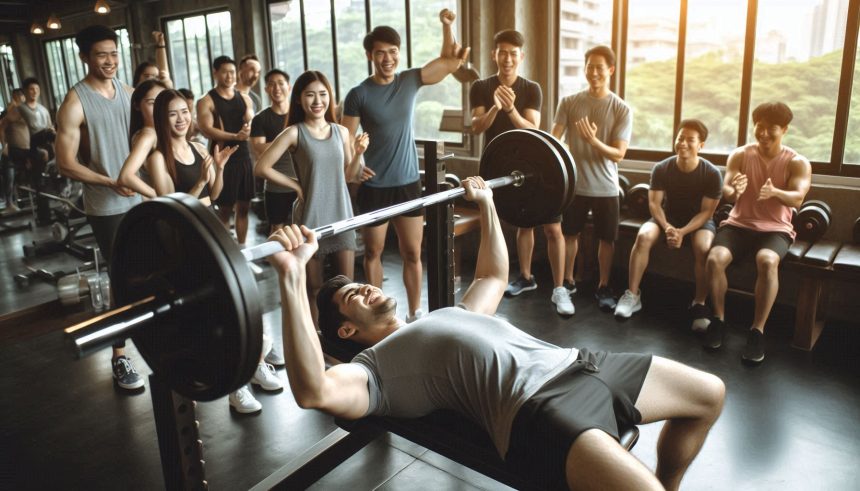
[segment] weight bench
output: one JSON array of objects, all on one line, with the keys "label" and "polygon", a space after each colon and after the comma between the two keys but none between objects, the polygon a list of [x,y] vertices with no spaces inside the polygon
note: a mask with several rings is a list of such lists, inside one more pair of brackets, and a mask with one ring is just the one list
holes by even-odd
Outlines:
[{"label": "weight bench", "polygon": [[[349,432],[359,432],[363,434],[390,432],[406,439],[511,487],[522,490],[534,490],[539,489],[525,478],[512,470],[499,456],[491,439],[484,429],[469,419],[451,410],[440,410],[423,417],[409,419],[371,416],[356,420],[335,419],[335,423],[341,428]],[[358,347],[353,349],[330,343],[320,335],[320,340],[324,353],[337,360],[350,360],[362,349]],[[620,444],[629,451],[639,439],[639,429],[635,426],[620,429]]]}]

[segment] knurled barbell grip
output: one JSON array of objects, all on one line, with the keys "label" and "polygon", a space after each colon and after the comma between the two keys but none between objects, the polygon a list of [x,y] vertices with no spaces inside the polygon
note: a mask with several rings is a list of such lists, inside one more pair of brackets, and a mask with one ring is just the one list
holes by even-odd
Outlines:
[{"label": "knurled barbell grip", "polygon": [[[312,229],[318,240],[397,216],[410,211],[427,207],[454,199],[465,194],[465,188],[459,187],[426,196],[384,208]],[[265,258],[284,250],[280,243],[272,241],[268,241],[240,251],[249,262]],[[496,188],[510,185],[521,186],[527,175],[515,171],[511,175],[499,177],[485,182],[489,188]]]}]

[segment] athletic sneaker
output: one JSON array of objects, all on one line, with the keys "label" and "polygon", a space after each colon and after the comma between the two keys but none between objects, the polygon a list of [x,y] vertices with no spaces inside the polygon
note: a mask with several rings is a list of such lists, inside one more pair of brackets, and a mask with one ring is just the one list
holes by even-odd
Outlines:
[{"label": "athletic sneaker", "polygon": [[272,347],[265,357],[264,361],[276,367],[283,367],[285,364],[285,360],[282,353],[280,348],[277,343],[273,343]]},{"label": "athletic sneaker", "polygon": [[725,324],[723,320],[715,318],[713,318],[707,328],[704,339],[703,346],[707,349],[715,350],[721,348],[725,328]]},{"label": "athletic sneaker", "polygon": [[278,391],[283,389],[283,384],[272,365],[265,362],[259,364],[251,379],[251,383],[259,386],[266,391]]},{"label": "athletic sneaker", "polygon": [[509,284],[505,291],[505,296],[511,297],[520,295],[521,293],[534,290],[537,288],[537,284],[533,275],[528,280],[521,276]]},{"label": "athletic sneaker", "polygon": [[423,312],[421,309],[417,309],[412,315],[408,316],[405,320],[407,324],[411,323],[420,318],[423,316]]},{"label": "athletic sneaker", "polygon": [[112,367],[114,382],[121,388],[127,390],[135,390],[144,386],[144,380],[137,372],[130,360],[125,356],[120,356],[112,360]]},{"label": "athletic sneaker", "polygon": [[710,311],[706,305],[695,303],[689,308],[690,317],[692,320],[691,330],[695,332],[702,333],[706,332],[709,324],[710,324]]},{"label": "athletic sneaker", "polygon": [[228,398],[230,408],[241,414],[249,414],[259,412],[261,411],[262,407],[261,403],[254,398],[247,384],[238,390],[230,394]]},{"label": "athletic sneaker", "polygon": [[631,290],[627,289],[619,300],[614,312],[615,316],[623,318],[629,318],[635,313],[641,310],[642,306],[641,299],[641,294],[634,294]]},{"label": "athletic sneaker", "polygon": [[575,309],[567,289],[563,286],[554,288],[551,300],[556,306],[556,310],[558,314],[566,316],[574,315]]},{"label": "athletic sneaker", "polygon": [[765,358],[763,333],[757,329],[750,329],[747,336],[746,346],[742,355],[742,360],[749,363],[758,364],[762,362]]},{"label": "athletic sneaker", "polygon": [[604,286],[603,287],[599,287],[595,294],[595,298],[598,300],[598,304],[600,309],[605,312],[613,311],[616,307],[617,303],[613,292],[610,286]]},{"label": "athletic sneaker", "polygon": [[572,281],[564,280],[563,285],[568,291],[569,294],[572,295],[576,293],[577,289],[575,281]]}]

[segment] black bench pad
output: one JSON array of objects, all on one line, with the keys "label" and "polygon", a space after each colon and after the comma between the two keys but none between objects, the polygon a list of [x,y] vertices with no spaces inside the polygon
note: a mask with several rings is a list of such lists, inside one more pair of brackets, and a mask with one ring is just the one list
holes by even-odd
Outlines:
[{"label": "black bench pad", "polygon": [[812,245],[801,259],[802,264],[823,267],[827,267],[831,265],[841,246],[840,242],[828,240],[819,240]]},{"label": "black bench pad", "polygon": [[860,245],[856,244],[845,244],[836,256],[833,262],[833,269],[837,271],[849,272],[851,273],[860,274]]}]

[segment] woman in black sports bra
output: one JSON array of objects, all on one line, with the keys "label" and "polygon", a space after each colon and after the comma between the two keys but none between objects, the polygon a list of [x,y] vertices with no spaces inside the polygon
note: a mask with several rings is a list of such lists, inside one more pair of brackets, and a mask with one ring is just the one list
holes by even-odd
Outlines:
[{"label": "woman in black sports bra", "polygon": [[203,146],[195,142],[187,142],[186,135],[192,126],[191,113],[185,99],[177,90],[163,90],[156,99],[153,116],[157,138],[156,148],[147,159],[146,168],[151,177],[153,186],[158,196],[178,192],[183,192],[198,198],[207,206],[219,195],[223,187],[223,171],[228,159],[237,150],[236,146],[223,149],[216,146],[211,157]]}]

